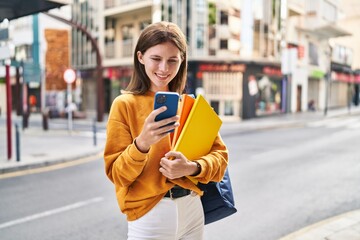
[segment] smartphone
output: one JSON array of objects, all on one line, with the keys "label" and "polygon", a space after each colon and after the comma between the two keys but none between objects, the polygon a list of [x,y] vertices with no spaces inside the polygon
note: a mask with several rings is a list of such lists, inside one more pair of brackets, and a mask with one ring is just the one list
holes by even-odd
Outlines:
[{"label": "smartphone", "polygon": [[[155,121],[159,121],[168,118],[175,116],[177,113],[178,108],[179,94],[175,92],[156,92],[155,94],[154,105],[154,109],[160,108],[160,107],[164,106],[168,107],[166,111],[161,113],[156,116]],[[165,126],[171,125],[175,123],[173,122],[166,125]],[[174,130],[169,131],[173,133]]]}]

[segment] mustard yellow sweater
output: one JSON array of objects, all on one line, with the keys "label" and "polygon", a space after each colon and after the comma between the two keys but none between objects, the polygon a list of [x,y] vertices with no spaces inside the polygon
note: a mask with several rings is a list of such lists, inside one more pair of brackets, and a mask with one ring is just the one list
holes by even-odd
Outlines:
[{"label": "mustard yellow sweater", "polygon": [[[160,164],[160,160],[170,149],[170,135],[164,138],[157,143],[151,146],[148,153],[143,153],[138,150],[134,143],[134,139],[139,135],[143,127],[145,119],[153,109],[154,101],[154,93],[150,91],[143,95],[124,94],[116,98],[113,103],[111,108],[107,125],[107,137],[104,155],[106,173],[110,180],[114,183],[119,206],[122,212],[127,215],[128,221],[136,220],[145,214],[155,206],[163,197],[166,192],[175,185],[192,190],[202,195],[202,191],[191,181],[186,177],[170,180],[165,177],[159,172]],[[220,136],[218,135],[209,154],[198,160],[202,168],[201,173],[194,177],[200,182],[205,183],[212,181],[220,181],[224,174],[228,161],[228,151]]]}]

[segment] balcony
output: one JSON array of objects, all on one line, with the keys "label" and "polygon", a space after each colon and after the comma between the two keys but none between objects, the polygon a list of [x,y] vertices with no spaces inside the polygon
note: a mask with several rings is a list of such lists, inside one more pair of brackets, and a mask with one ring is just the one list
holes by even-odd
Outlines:
[{"label": "balcony", "polygon": [[105,58],[108,59],[125,58],[132,57],[134,48],[134,43],[133,39],[126,39],[128,40],[117,41],[113,41],[105,43]]},{"label": "balcony", "polygon": [[288,9],[288,13],[290,17],[292,16],[296,16],[303,15],[305,12],[305,1],[303,0],[289,0],[287,1]]},{"label": "balcony", "polygon": [[105,58],[115,58],[116,54],[114,53],[116,53],[115,42],[113,41],[111,42],[109,42],[105,43]]},{"label": "balcony", "polygon": [[105,9],[113,8],[115,7],[122,6],[130,4],[139,2],[144,1],[146,0],[105,0],[104,6],[105,4]]},{"label": "balcony", "polygon": [[134,47],[133,41],[134,43],[133,39],[126,39],[128,40],[123,40],[122,43],[122,57],[131,57],[133,53]]},{"label": "balcony", "polygon": [[105,5],[104,16],[109,17],[117,17],[125,13],[129,14],[133,14],[139,11],[143,11],[145,10],[151,12],[151,9],[153,5],[153,1],[151,0],[105,0]]}]

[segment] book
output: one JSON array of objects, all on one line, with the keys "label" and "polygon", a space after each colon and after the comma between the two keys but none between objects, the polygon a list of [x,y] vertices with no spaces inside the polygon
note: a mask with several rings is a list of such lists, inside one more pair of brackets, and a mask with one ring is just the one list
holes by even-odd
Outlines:
[{"label": "book", "polygon": [[176,143],[185,124],[188,116],[190,112],[195,101],[194,97],[191,96],[187,94],[182,94],[181,98],[181,102],[179,108],[179,113],[180,117],[179,122],[180,125],[176,128],[172,137],[172,149],[174,148]]},{"label": "book", "polygon": [[[222,125],[222,121],[217,114],[205,99],[202,95],[198,95],[189,113],[185,123],[173,149],[175,151],[183,152],[181,153],[189,160],[196,160],[209,153],[214,142]],[[195,179],[189,176],[188,178],[195,183],[198,183]]]}]

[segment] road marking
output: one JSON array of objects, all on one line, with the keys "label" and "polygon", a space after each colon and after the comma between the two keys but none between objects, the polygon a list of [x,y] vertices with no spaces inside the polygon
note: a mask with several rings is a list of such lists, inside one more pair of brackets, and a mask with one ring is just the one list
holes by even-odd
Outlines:
[{"label": "road marking", "polygon": [[103,156],[103,152],[98,154],[94,155],[66,162],[62,163],[57,163],[53,165],[31,169],[17,171],[8,173],[0,174],[0,179],[2,179],[16,177],[31,174],[41,173],[44,172],[56,170],[64,168],[78,165],[96,160]]},{"label": "road marking", "polygon": [[58,208],[39,213],[14,220],[0,224],[0,229],[2,229],[10,227],[32,221],[42,218],[57,214],[71,210],[83,207],[87,205],[93,204],[105,200],[101,197],[97,197],[84,201],[76,202],[76,203]]}]

